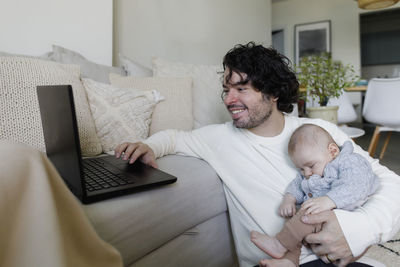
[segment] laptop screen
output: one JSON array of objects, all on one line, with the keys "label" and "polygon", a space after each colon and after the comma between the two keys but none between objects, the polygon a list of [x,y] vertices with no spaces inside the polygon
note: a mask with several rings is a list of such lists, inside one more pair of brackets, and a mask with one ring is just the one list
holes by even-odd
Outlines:
[{"label": "laptop screen", "polygon": [[37,86],[37,92],[39,103],[44,137],[47,155],[75,195],[82,196],[81,163],[81,155],[79,138],[73,98],[72,87],[69,85],[56,85],[52,86]]}]

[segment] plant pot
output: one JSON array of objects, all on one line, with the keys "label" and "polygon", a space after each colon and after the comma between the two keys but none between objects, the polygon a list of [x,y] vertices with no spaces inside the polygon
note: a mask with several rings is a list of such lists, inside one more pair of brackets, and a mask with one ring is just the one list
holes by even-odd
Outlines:
[{"label": "plant pot", "polygon": [[338,106],[324,106],[320,107],[310,107],[306,108],[307,112],[307,117],[312,118],[320,118],[333,123],[336,124],[337,124],[338,111]]}]

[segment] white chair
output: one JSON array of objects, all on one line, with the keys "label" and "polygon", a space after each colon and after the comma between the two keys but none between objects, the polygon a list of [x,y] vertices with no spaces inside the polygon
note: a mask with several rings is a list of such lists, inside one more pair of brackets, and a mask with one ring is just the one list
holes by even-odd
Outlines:
[{"label": "white chair", "polygon": [[381,132],[388,131],[387,137],[384,143],[379,159],[382,159],[390,139],[392,131],[396,131],[400,132],[400,78],[392,78],[388,79],[374,78],[369,81],[363,107],[363,117],[369,122],[376,124],[376,127],[370,143],[368,151],[370,156],[374,156]]},{"label": "white chair", "polygon": [[339,107],[338,110],[338,123],[336,124],[341,125],[346,124],[354,121],[357,120],[357,114],[351,101],[348,95],[344,90],[341,95],[337,98],[330,98],[327,104],[327,106],[333,106],[337,105]]}]

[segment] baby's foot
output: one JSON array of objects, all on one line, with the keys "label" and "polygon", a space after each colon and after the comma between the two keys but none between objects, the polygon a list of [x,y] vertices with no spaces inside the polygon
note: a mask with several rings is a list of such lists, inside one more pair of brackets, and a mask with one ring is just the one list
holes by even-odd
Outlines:
[{"label": "baby's foot", "polygon": [[256,246],[269,255],[274,258],[279,258],[283,257],[287,250],[279,241],[276,237],[271,237],[267,235],[259,233],[260,232],[255,231],[251,231],[250,236],[251,234],[251,240]]},{"label": "baby's foot", "polygon": [[296,267],[296,265],[291,261],[285,258],[286,259],[265,259],[260,261],[259,265],[262,267]]}]

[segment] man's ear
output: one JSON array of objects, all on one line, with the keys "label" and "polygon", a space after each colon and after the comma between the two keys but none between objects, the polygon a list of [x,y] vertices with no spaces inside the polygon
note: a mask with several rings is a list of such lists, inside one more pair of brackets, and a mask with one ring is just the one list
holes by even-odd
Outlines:
[{"label": "man's ear", "polygon": [[336,143],[331,143],[328,145],[328,149],[331,159],[337,158],[336,157],[340,152],[340,150]]},{"label": "man's ear", "polygon": [[279,98],[280,97],[275,97],[271,95],[267,95],[263,93],[260,91],[262,94],[264,99],[265,99],[272,102],[277,102]]}]

